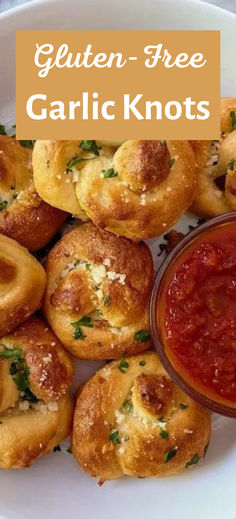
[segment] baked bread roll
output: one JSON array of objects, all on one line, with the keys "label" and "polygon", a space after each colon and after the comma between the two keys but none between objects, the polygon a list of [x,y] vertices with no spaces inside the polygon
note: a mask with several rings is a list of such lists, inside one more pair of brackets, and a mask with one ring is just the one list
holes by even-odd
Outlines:
[{"label": "baked bread roll", "polygon": [[46,282],[46,276],[43,268],[39,262],[23,247],[13,240],[4,235],[0,234],[0,337],[9,332],[19,324],[25,320],[39,307],[44,293]]},{"label": "baked bread roll", "polygon": [[65,352],[57,339],[44,322],[36,318],[31,318],[12,333],[0,339],[0,421],[1,425],[0,444],[0,468],[24,468],[29,466],[40,457],[49,452],[70,433],[72,418],[72,402],[68,391],[72,380],[73,370],[70,358]]},{"label": "baked bread roll", "polygon": [[55,333],[69,351],[78,358],[91,359],[99,359],[120,358],[124,353],[131,354],[141,351],[150,347],[150,340],[148,310],[149,299],[153,281],[153,262],[149,248],[143,243],[138,244],[121,237],[117,237],[109,232],[98,229],[89,222],[75,228],[63,237],[54,247],[49,254],[46,264],[47,282],[44,305],[44,312],[48,321]]},{"label": "baked bread roll", "polygon": [[210,413],[183,393],[168,376],[160,362],[156,353],[146,352],[142,354],[108,364],[101,369],[83,386],[78,395],[74,418],[72,441],[72,452],[81,466],[89,475],[97,477],[102,481],[128,475],[134,477],[158,477],[176,474],[187,470],[198,462],[205,454],[210,440],[211,430]]},{"label": "baked bread roll", "polygon": [[14,239],[31,251],[37,250],[43,247],[52,237],[55,234],[66,217],[66,213],[52,207],[43,201],[37,194],[34,186],[31,162],[32,154],[32,150],[23,146],[13,138],[0,135],[0,232]]},{"label": "baked bread roll", "polygon": [[192,146],[195,153],[195,157],[197,169],[197,181],[192,211],[197,214],[206,217],[214,217],[230,211],[236,211],[236,99],[229,98],[221,100],[221,136],[219,141],[191,141]]},{"label": "baked bread roll", "polygon": [[98,227],[137,241],[153,237],[161,234],[169,227],[173,225],[180,216],[192,204],[195,179],[194,157],[190,144],[185,141],[162,141],[154,140],[140,141],[130,140],[124,142],[117,149],[95,141],[37,141],[34,149],[33,158],[34,178],[37,191],[43,199],[54,206],[70,212],[83,220],[91,219]]}]

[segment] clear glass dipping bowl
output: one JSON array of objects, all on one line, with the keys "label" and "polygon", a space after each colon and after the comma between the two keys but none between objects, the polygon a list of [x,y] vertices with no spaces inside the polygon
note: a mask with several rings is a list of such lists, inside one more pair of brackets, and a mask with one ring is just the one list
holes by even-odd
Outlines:
[{"label": "clear glass dipping bowl", "polygon": [[151,330],[155,347],[162,363],[169,375],[182,390],[192,398],[197,401],[202,405],[215,412],[230,417],[236,418],[236,401],[235,407],[221,403],[207,396],[202,392],[191,385],[191,381],[186,379],[179,373],[165,350],[161,328],[158,322],[158,307],[161,301],[164,281],[169,270],[173,264],[186,250],[190,246],[201,237],[208,233],[212,229],[221,226],[226,226],[235,222],[236,229],[236,212],[228,213],[212,219],[201,225],[186,235],[169,254],[163,262],[156,275],[151,297],[150,306],[150,316]]}]

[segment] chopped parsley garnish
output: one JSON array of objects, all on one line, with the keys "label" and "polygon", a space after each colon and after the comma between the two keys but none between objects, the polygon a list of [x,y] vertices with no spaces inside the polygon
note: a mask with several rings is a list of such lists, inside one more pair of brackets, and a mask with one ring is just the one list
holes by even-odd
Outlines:
[{"label": "chopped parsley garnish", "polygon": [[99,150],[102,148],[98,146],[97,147],[96,140],[82,140],[80,144],[80,146],[83,150],[90,151],[91,151],[94,155],[99,156]]},{"label": "chopped parsley garnish", "polygon": [[74,171],[72,169],[75,165],[82,164],[88,160],[92,160],[93,159],[83,158],[75,156],[67,162],[66,167],[66,173]]},{"label": "chopped parsley garnish", "polygon": [[229,163],[228,164],[228,169],[232,171],[234,170],[234,159],[231,159]]},{"label": "chopped parsley garnish", "polygon": [[160,436],[164,439],[168,440],[169,438],[169,432],[163,429],[160,433]]},{"label": "chopped parsley garnish", "polygon": [[123,358],[122,360],[121,358],[120,364],[119,362],[118,368],[122,373],[126,373],[127,370],[129,366],[129,364],[125,358]]},{"label": "chopped parsley garnish", "polygon": [[203,222],[204,224],[206,220],[203,218],[199,218],[197,222],[197,226],[199,226],[203,224]]},{"label": "chopped parsley garnish", "polygon": [[6,208],[8,204],[8,203],[5,199],[5,201],[0,202],[0,211],[5,210],[3,209],[7,209]]},{"label": "chopped parsley garnish", "polygon": [[5,350],[0,350],[0,358],[4,359],[19,359],[17,358],[21,357],[21,350],[19,349],[3,349]]},{"label": "chopped parsley garnish", "polygon": [[204,453],[203,457],[205,457],[207,453],[209,447],[209,443],[205,445],[204,449]]},{"label": "chopped parsley garnish", "polygon": [[88,263],[86,263],[86,270],[88,270],[89,271],[91,267],[92,266]]},{"label": "chopped parsley garnish", "polygon": [[72,167],[73,167],[77,164],[78,164],[83,160],[79,157],[73,157],[73,158],[69,160],[66,164],[66,172],[70,172],[72,171]]},{"label": "chopped parsley garnish", "polygon": [[82,317],[82,318],[77,321],[71,323],[71,324],[75,329],[73,336],[75,340],[79,339],[83,339],[82,340],[86,337],[81,329],[82,326],[91,328],[93,326],[91,317],[85,316]]},{"label": "chopped parsley garnish", "polygon": [[140,366],[145,366],[146,364],[147,363],[143,360],[142,359],[139,363]]},{"label": "chopped parsley garnish", "polygon": [[109,296],[105,296],[104,299],[104,306],[107,306],[105,307],[109,306],[110,297]]},{"label": "chopped parsley garnish", "polygon": [[33,403],[37,403],[39,399],[33,394],[29,388],[26,388],[24,394],[23,399],[29,402]]},{"label": "chopped parsley garnish", "polygon": [[124,440],[126,443],[129,439],[129,436],[127,434],[124,438]]},{"label": "chopped parsley garnish", "polygon": [[[13,124],[12,126],[12,130],[13,128],[15,131],[16,127],[16,124]],[[14,134],[10,135],[12,138],[15,138],[16,136],[15,132]]]},{"label": "chopped parsley garnish", "polygon": [[177,449],[172,449],[170,450],[165,454],[164,459],[164,463],[168,463],[170,460],[174,458],[177,453]]},{"label": "chopped parsley garnish", "polygon": [[56,445],[53,449],[54,452],[61,451],[61,449],[60,445]]},{"label": "chopped parsley garnish", "polygon": [[5,126],[1,124],[0,125],[0,135],[7,135],[5,128]]},{"label": "chopped parsley garnish", "polygon": [[16,372],[15,375],[17,376],[13,376],[13,379],[16,385],[18,390],[24,392],[29,388],[29,369],[26,364],[23,358],[18,358],[18,359],[17,363],[13,363],[16,364],[14,368]]},{"label": "chopped parsley garnish", "polygon": [[125,400],[123,404],[124,409],[129,412],[130,412],[131,408],[132,408],[132,404],[129,400]]},{"label": "chopped parsley garnish", "polygon": [[16,374],[17,372],[17,364],[14,362],[12,362],[10,366],[9,373],[11,376]]},{"label": "chopped parsley garnish", "polygon": [[93,327],[92,321],[91,317],[89,317],[85,315],[86,316],[83,316],[80,320],[76,321],[77,324],[81,326],[90,327],[90,328]]},{"label": "chopped parsley garnish", "polygon": [[184,410],[184,409],[188,408],[188,405],[183,403],[180,403],[179,406],[180,408]]},{"label": "chopped parsley garnish", "polygon": [[147,331],[149,330],[139,330],[139,331],[135,333],[134,338],[137,342],[145,342],[149,340],[150,340],[151,337],[149,332]]},{"label": "chopped parsley garnish", "polygon": [[112,178],[118,176],[118,173],[112,168],[110,168],[106,170],[102,170],[103,177],[106,178]]},{"label": "chopped parsley garnish", "polygon": [[80,327],[76,327],[78,326],[74,323],[70,323],[75,327],[75,330],[73,336],[75,340],[81,339],[82,340],[86,337],[83,333]]},{"label": "chopped parsley garnish", "polygon": [[160,251],[157,255],[157,256],[161,256],[162,252],[165,251],[166,251],[167,247],[168,244],[162,243],[159,245],[159,249]]},{"label": "chopped parsley garnish", "polygon": [[232,111],[231,110],[230,115],[232,122],[232,131],[235,130],[236,130],[236,111]]},{"label": "chopped parsley garnish", "polygon": [[109,435],[108,439],[114,443],[115,444],[119,444],[120,442],[119,436],[119,432],[120,431],[116,430],[114,431]]},{"label": "chopped parsley garnish", "polygon": [[172,168],[172,166],[173,166],[175,162],[175,158],[170,158],[169,163],[170,168]]},{"label": "chopped parsley garnish", "polygon": [[191,467],[190,466],[198,463],[200,459],[200,455],[199,457],[198,454],[196,454],[190,459],[192,460],[190,460],[185,464],[185,468]]},{"label": "chopped parsley garnish", "polygon": [[12,360],[11,365],[10,363],[9,373],[13,378],[18,390],[24,392],[23,399],[28,401],[32,403],[37,403],[38,399],[31,391],[29,385],[29,375],[30,371],[25,361],[24,357],[22,357],[22,351],[18,347],[14,349],[5,349],[0,351],[0,358],[7,360]]},{"label": "chopped parsley garnish", "polygon": [[197,222],[197,225],[188,225],[189,231],[192,231],[193,230],[204,223],[205,223],[206,220],[203,218],[199,218]]},{"label": "chopped parsley garnish", "polygon": [[31,148],[33,148],[36,141],[34,140],[20,140],[20,143],[22,147]]},{"label": "chopped parsley garnish", "polygon": [[[74,339],[83,339],[81,340],[85,339],[86,335],[84,335],[84,334],[81,329],[81,328],[78,327],[78,329],[75,325],[75,330],[73,335]],[[74,327],[74,324],[73,325]]]}]

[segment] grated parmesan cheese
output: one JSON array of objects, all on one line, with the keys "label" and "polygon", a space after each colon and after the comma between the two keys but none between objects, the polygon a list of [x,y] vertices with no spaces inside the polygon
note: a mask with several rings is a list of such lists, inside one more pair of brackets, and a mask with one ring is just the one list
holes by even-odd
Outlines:
[{"label": "grated parmesan cheese", "polygon": [[93,279],[96,284],[101,284],[103,280],[106,276],[106,270],[104,265],[100,265],[93,267],[91,270],[91,274]]},{"label": "grated parmesan cheese", "polygon": [[118,424],[123,422],[125,418],[125,415],[118,410],[117,411],[116,409],[115,414],[116,421]]}]

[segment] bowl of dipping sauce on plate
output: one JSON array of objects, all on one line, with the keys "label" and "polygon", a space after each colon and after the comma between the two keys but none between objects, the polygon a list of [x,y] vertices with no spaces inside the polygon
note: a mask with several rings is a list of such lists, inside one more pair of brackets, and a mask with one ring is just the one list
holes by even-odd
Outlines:
[{"label": "bowl of dipping sauce on plate", "polygon": [[188,395],[215,412],[236,418],[236,213],[229,213],[213,219],[194,230],[183,239],[168,256],[157,273],[152,294],[150,311],[152,335],[161,361],[172,378]]}]

